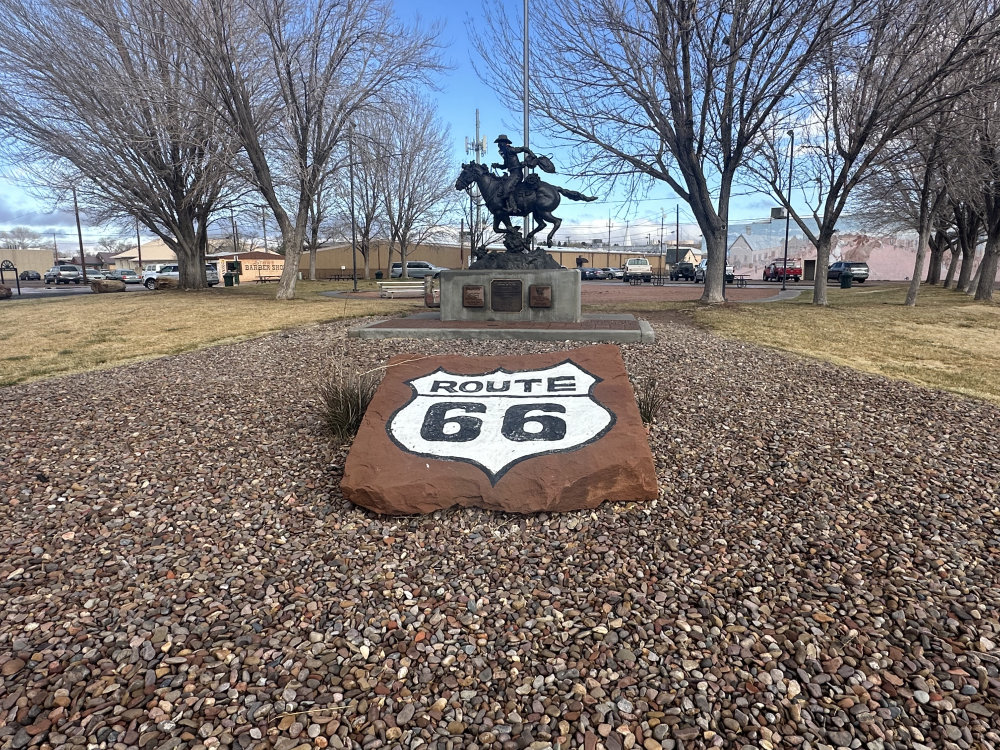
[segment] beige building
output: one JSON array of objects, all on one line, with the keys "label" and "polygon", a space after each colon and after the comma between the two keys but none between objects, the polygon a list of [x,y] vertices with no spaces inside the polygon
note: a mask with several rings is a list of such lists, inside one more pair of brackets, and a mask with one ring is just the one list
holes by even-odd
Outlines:
[{"label": "beige building", "polygon": [[10,260],[19,273],[23,271],[33,270],[43,274],[57,262],[52,249],[34,248],[25,249],[0,249],[0,262]]}]

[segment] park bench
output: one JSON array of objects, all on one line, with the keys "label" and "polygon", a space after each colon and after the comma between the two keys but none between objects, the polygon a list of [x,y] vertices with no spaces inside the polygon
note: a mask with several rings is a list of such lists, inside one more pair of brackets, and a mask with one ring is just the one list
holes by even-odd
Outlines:
[{"label": "park bench", "polygon": [[746,288],[749,280],[749,275],[734,275],[734,281],[735,285],[739,288]]},{"label": "park bench", "polygon": [[261,276],[256,279],[256,284],[261,284],[271,282],[275,282],[280,280],[280,276]]},{"label": "park bench", "polygon": [[380,281],[376,283],[380,290],[380,297],[386,298],[403,297],[422,297],[424,293],[424,280],[416,280],[414,281]]}]

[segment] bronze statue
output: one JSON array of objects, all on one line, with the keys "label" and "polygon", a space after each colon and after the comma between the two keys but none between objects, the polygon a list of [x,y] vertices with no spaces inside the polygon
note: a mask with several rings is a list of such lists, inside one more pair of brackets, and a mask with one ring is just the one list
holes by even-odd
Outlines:
[{"label": "bronze statue", "polygon": [[[552,238],[563,221],[550,213],[560,205],[562,196],[578,201],[594,201],[596,197],[587,196],[579,192],[552,185],[543,181],[536,175],[530,175],[524,180],[524,169],[538,167],[550,174],[555,171],[551,161],[546,156],[537,156],[527,147],[514,147],[507,135],[501,135],[495,140],[504,163],[493,163],[492,167],[507,170],[508,176],[494,175],[484,166],[476,162],[470,162],[462,165],[462,171],[456,182],[456,190],[466,190],[475,182],[487,207],[494,217],[493,230],[510,236],[519,233],[518,228],[511,223],[510,216],[531,216],[536,225],[525,239],[529,239],[547,226],[547,222],[553,225],[546,239],[546,246],[552,247]],[[522,153],[526,155],[523,164],[517,155]]]}]

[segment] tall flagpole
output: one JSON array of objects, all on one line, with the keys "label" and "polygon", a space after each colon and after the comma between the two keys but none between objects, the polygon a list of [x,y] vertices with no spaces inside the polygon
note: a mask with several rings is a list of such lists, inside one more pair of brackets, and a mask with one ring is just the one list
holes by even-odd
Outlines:
[{"label": "tall flagpole", "polygon": [[[523,98],[523,117],[524,147],[529,149],[529,92],[528,88],[529,82],[529,0],[524,0],[523,5],[523,53],[522,76]],[[523,233],[526,240],[530,232],[529,227],[529,216],[525,214],[523,225]]]}]

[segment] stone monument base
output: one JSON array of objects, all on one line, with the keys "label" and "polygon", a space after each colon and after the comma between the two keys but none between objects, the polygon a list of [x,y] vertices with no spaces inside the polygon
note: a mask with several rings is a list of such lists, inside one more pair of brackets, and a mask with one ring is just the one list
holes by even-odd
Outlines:
[{"label": "stone monument base", "polygon": [[558,269],[512,270],[485,269],[441,272],[440,279],[441,321],[549,322],[581,322],[581,276],[576,270]]}]

